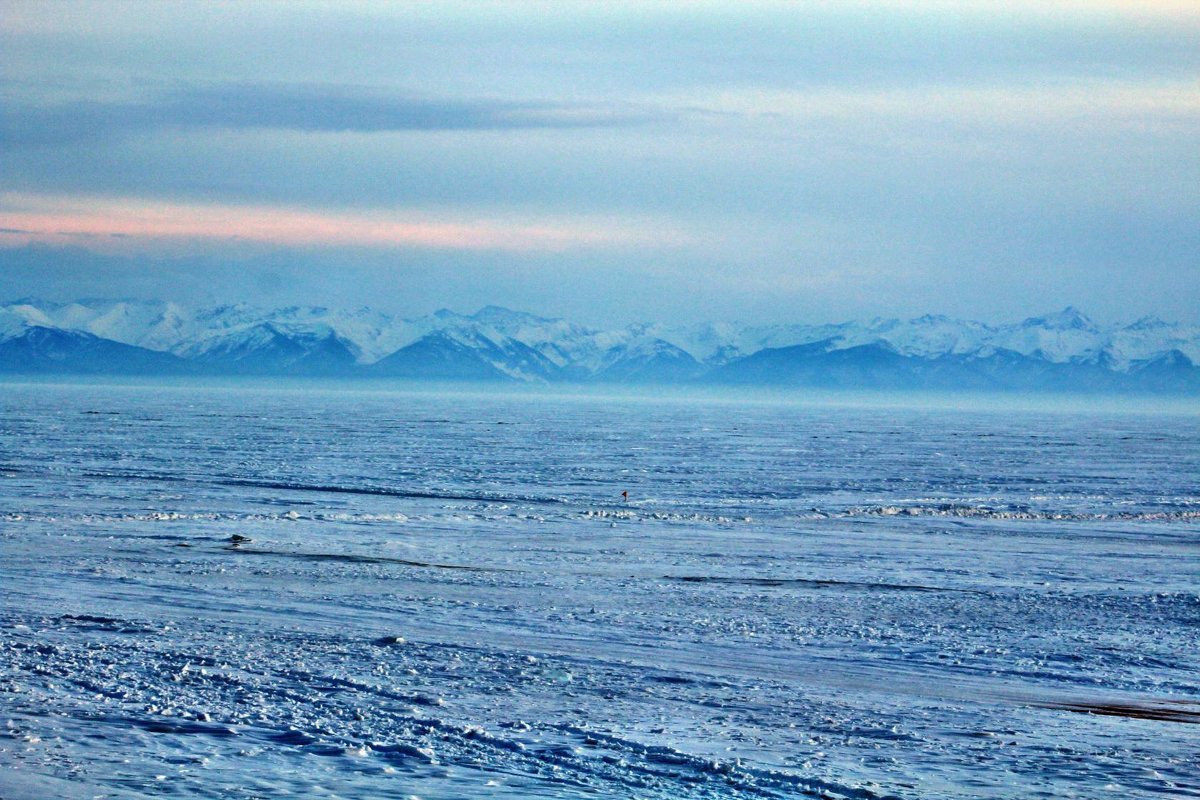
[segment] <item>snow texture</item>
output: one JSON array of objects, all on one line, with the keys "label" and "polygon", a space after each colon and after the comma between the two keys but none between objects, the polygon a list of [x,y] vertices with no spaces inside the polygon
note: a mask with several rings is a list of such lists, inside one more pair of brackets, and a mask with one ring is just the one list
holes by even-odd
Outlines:
[{"label": "snow texture", "polygon": [[1200,428],[1194,415],[937,410],[918,406],[849,407],[462,394],[5,384],[0,409],[0,797],[252,797],[861,798],[1200,797],[1200,558],[1197,547]]}]

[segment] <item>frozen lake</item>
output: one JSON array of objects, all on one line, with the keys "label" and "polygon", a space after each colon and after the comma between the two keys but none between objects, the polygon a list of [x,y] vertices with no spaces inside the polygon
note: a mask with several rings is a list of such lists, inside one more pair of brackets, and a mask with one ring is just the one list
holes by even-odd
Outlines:
[{"label": "frozen lake", "polygon": [[873,798],[1200,797],[1200,417],[1193,414],[771,403],[371,391],[75,386],[0,384],[0,797],[349,797]]}]

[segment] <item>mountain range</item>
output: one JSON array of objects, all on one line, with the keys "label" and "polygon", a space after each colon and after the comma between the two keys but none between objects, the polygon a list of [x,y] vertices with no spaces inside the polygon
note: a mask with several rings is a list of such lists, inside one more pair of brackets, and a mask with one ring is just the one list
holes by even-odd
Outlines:
[{"label": "mountain range", "polygon": [[599,329],[490,305],[469,316],[445,310],[407,320],[369,308],[343,310],[306,306],[265,309],[242,304],[194,308],[167,301],[86,299],[65,303],[26,298],[0,304],[0,374],[236,375],[381,378],[435,380],[730,385],[788,387],[1181,393],[1200,395],[1200,329],[1147,317],[1125,325],[1101,326],[1074,308],[999,326],[931,314],[907,320],[885,318],[836,324],[752,325],[722,322],[683,326],[636,324],[614,329]]}]

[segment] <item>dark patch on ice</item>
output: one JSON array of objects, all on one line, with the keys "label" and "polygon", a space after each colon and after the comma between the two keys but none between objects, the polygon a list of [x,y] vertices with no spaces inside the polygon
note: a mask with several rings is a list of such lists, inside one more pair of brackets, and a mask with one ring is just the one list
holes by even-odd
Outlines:
[{"label": "dark patch on ice", "polygon": [[219,737],[231,737],[239,735],[236,729],[226,725],[179,719],[156,719],[132,717],[110,716],[94,718],[98,721],[139,728],[154,733],[197,735],[205,735]]},{"label": "dark patch on ice", "polygon": [[347,553],[321,553],[280,551],[260,549],[249,549],[242,547],[230,547],[231,551],[246,555],[272,556],[317,562],[337,562],[359,564],[375,564],[408,566],[421,568],[453,570],[476,572],[511,572],[512,570],[420,561],[391,557],[375,556]]},{"label": "dark patch on ice", "polygon": [[399,497],[418,499],[453,500],[481,502],[515,502],[545,504],[561,504],[566,501],[561,498],[536,495],[493,493],[484,492],[470,493],[371,486],[347,486],[331,484],[315,484],[281,481],[268,481],[249,479],[231,479],[216,481],[217,485],[236,487],[248,487],[288,491]]},{"label": "dark patch on ice", "polygon": [[664,580],[687,583],[705,583],[759,587],[843,588],[871,591],[953,592],[980,593],[975,590],[921,585],[850,581],[826,579],[745,577],[737,576],[669,576],[663,576]]},{"label": "dark patch on ice", "polygon": [[655,682],[674,685],[690,685],[698,683],[695,679],[680,675],[663,674],[649,675],[648,680]]},{"label": "dark patch on ice", "polygon": [[236,736],[238,732],[227,726],[189,721],[152,721],[140,725],[147,731],[158,733],[185,734],[199,734],[220,737]]},{"label": "dark patch on ice", "polygon": [[265,480],[246,478],[226,478],[212,481],[195,479],[183,476],[149,472],[97,471],[86,471],[80,474],[85,478],[134,480],[152,482],[185,483],[231,487],[245,487],[285,491],[394,497],[416,499],[451,500],[474,502],[527,503],[534,504],[557,505],[566,503],[565,498],[543,495],[491,492],[460,492],[425,489],[406,489],[366,485],[360,486]]},{"label": "dark patch on ice", "polygon": [[116,479],[135,480],[151,482],[180,483],[188,482],[187,478],[181,476],[156,473],[138,472],[94,471],[84,471],[81,477],[99,479]]},{"label": "dark patch on ice", "polygon": [[728,684],[712,679],[674,673],[663,673],[659,672],[647,675],[645,679],[651,682],[677,686],[699,686],[707,688],[726,688]]},{"label": "dark patch on ice", "polygon": [[67,614],[56,618],[59,622],[72,624],[82,628],[98,631],[128,634],[157,633],[155,629],[129,621],[103,616],[84,614]]},{"label": "dark patch on ice", "polygon": [[278,743],[299,746],[309,745],[317,742],[316,738],[302,731],[295,729],[291,729],[284,732],[270,736],[270,739]]},{"label": "dark patch on ice", "polygon": [[1061,710],[1077,713],[1191,724],[1200,724],[1200,705],[1183,701],[1164,701],[1160,703],[1087,702],[1046,702],[1034,703],[1040,707]]},{"label": "dark patch on ice", "polygon": [[405,644],[407,642],[402,636],[390,635],[377,638],[372,643],[378,646],[393,646]]}]

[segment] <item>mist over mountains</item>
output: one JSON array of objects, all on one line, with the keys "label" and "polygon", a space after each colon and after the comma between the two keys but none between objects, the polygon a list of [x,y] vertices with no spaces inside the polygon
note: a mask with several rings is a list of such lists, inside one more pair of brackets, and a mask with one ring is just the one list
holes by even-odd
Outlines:
[{"label": "mist over mountains", "polygon": [[1126,325],[1100,326],[1075,308],[997,326],[939,316],[816,325],[748,325],[724,322],[682,326],[641,323],[607,331],[490,305],[469,316],[445,310],[406,320],[366,307],[350,310],[304,306],[268,309],[239,304],[193,309],[168,301],[87,299],[65,303],[26,298],[0,305],[0,374],[283,376],[623,384],[675,384],[870,389],[912,389],[1113,392],[1200,394],[1200,329],[1146,317]]}]

